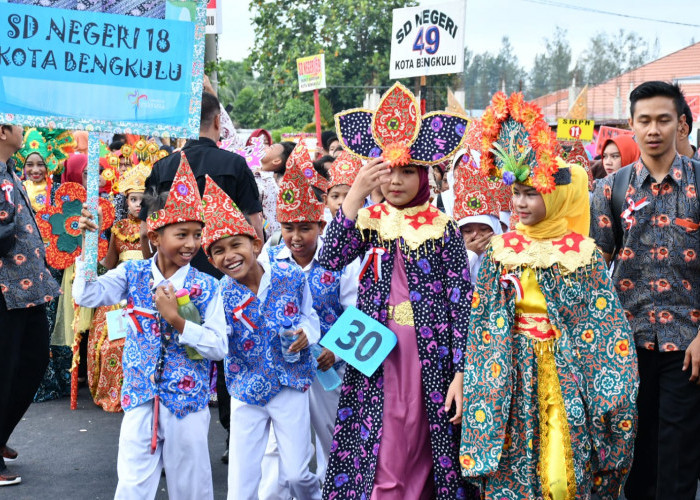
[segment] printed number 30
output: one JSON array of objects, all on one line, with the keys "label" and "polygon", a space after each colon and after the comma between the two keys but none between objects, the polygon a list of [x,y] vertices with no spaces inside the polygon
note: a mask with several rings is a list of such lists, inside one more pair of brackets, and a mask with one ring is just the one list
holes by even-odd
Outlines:
[{"label": "printed number 30", "polygon": [[[357,343],[355,350],[354,355],[357,360],[361,362],[368,361],[376,353],[380,346],[382,341],[381,335],[375,331],[371,331],[365,334],[365,325],[358,320],[354,320],[351,324],[356,330],[348,332],[349,341],[341,341],[341,339],[336,339],[336,345],[344,350],[352,350]],[[364,352],[370,342],[372,346],[365,352]],[[358,342],[358,337],[362,337],[360,341]]]}]

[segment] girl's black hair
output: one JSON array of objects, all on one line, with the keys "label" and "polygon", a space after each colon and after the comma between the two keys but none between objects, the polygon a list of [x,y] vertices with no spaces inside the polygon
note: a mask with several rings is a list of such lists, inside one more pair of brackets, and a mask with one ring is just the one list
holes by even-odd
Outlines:
[{"label": "girl's black hair", "polygon": [[142,202],[143,206],[145,206],[147,210],[148,217],[157,212],[165,207],[169,193],[167,191],[160,194],[156,192],[155,188],[151,188],[149,191],[145,192]]}]

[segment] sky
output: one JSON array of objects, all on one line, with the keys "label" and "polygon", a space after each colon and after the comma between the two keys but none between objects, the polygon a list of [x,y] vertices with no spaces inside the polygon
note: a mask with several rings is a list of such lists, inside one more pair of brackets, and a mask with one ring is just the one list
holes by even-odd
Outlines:
[{"label": "sky", "polygon": [[[697,0],[671,0],[663,3],[656,0],[467,0],[465,45],[474,53],[489,51],[495,53],[500,49],[502,36],[508,36],[521,65],[529,69],[536,54],[544,51],[544,38],[552,36],[557,25],[567,31],[575,62],[589,40],[596,32],[603,31],[613,33],[620,29],[637,32],[651,44],[657,37],[660,44],[659,57],[669,54],[691,44],[692,39],[700,43],[700,18],[697,14]],[[244,59],[253,48],[254,34],[247,0],[218,0],[223,2],[223,32],[219,37],[219,55],[221,59],[239,61]],[[589,9],[618,13],[652,19],[659,19],[698,25],[694,27],[602,14]],[[422,0],[419,5],[428,6],[443,3],[435,0]],[[576,10],[553,5],[563,4],[590,10]],[[391,15],[387,12],[387,22],[391,23]]]}]

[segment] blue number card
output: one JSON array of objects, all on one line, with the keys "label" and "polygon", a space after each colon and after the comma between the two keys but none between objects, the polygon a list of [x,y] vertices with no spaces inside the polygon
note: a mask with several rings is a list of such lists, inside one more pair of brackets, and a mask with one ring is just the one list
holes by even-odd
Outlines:
[{"label": "blue number card", "polygon": [[396,335],[387,327],[354,307],[348,307],[322,339],[320,344],[354,367],[367,376],[371,376],[386,358],[397,343]]}]

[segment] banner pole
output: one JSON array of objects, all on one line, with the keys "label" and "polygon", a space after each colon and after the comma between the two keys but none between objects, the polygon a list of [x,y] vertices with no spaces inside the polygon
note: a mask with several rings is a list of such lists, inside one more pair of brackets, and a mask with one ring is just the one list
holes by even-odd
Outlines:
[{"label": "banner pole", "polygon": [[[98,211],[99,183],[99,137],[97,133],[90,132],[88,142],[87,189],[87,202],[88,208],[92,214],[95,222],[99,225]],[[99,230],[94,232],[90,231],[85,233],[83,256],[84,263],[83,268],[84,277],[86,281],[95,281],[97,277],[98,245],[99,239]]]},{"label": "banner pole", "polygon": [[321,134],[321,128],[320,109],[319,94],[318,89],[314,89],[314,106],[315,116],[316,130],[317,146],[317,150],[322,147]]}]

